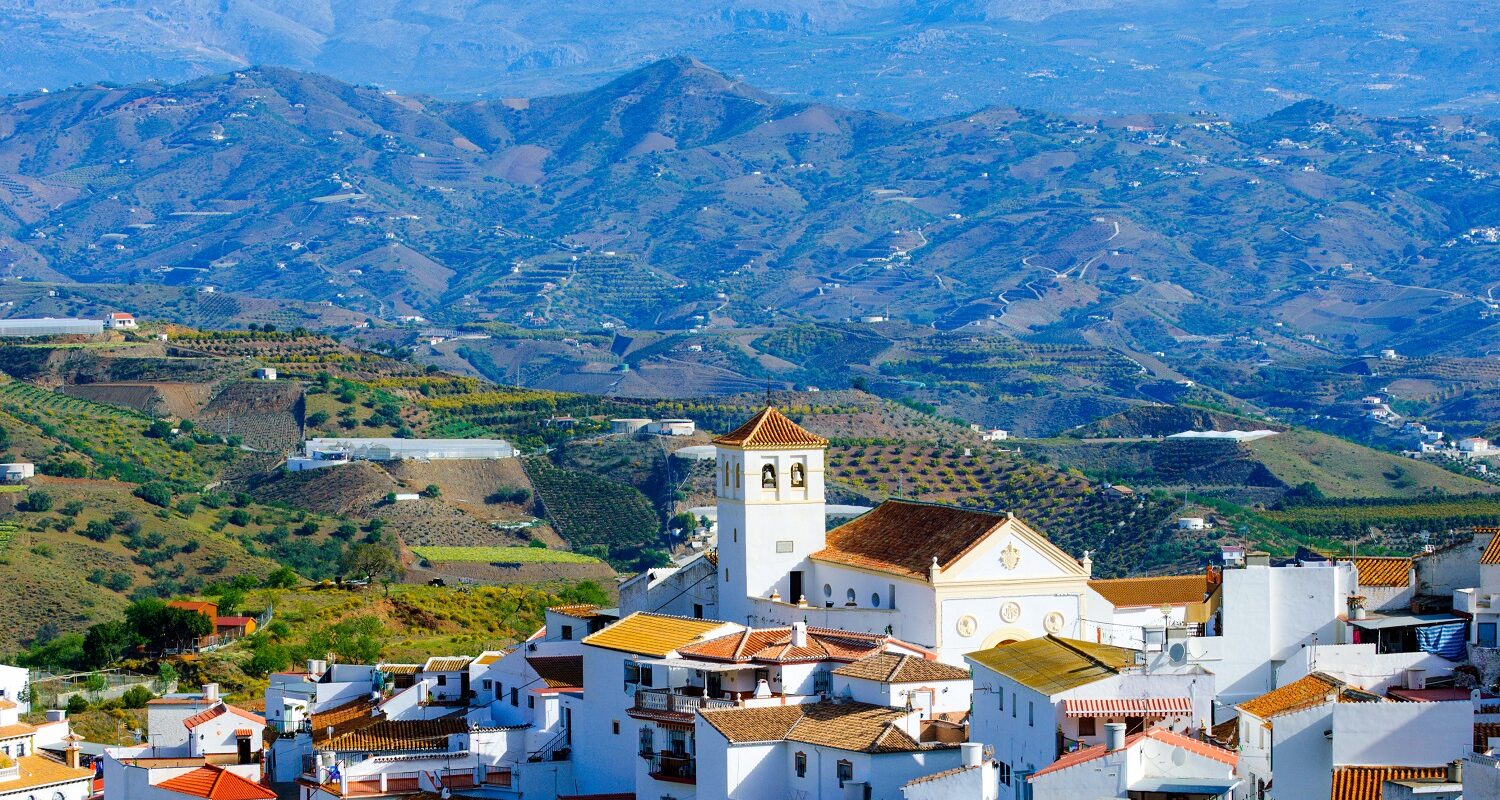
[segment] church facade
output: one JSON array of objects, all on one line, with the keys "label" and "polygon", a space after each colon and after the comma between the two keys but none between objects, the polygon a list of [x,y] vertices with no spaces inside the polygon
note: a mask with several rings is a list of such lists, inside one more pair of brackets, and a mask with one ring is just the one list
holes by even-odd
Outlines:
[{"label": "church facade", "polygon": [[1085,628],[1090,561],[1070,556],[1014,516],[894,498],[832,531],[825,529],[825,439],[800,427],[775,408],[767,407],[734,431],[715,439],[718,530],[716,580],[719,619],[757,627],[780,626],[801,621],[816,627],[890,635],[936,652],[941,660],[960,665],[964,653],[1048,634],[1080,638]]}]

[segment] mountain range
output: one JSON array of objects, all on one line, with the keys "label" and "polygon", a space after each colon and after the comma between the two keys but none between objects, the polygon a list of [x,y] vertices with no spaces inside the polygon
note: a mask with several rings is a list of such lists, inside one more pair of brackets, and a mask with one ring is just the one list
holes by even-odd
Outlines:
[{"label": "mountain range", "polygon": [[999,104],[1072,112],[1214,111],[1241,118],[1262,115],[1296,99],[1320,98],[1373,114],[1494,112],[1496,101],[1497,36],[1488,4],[1389,2],[1262,0],[830,0],[710,0],[689,4],[664,0],[618,5],[561,0],[452,0],[403,3],[332,0],[259,0],[252,2],[132,0],[0,0],[0,91],[28,91],[103,80],[130,83],[152,78],[174,82],[254,65],[280,66],[328,74],[346,81],[450,97],[549,95],[604,81],[666,56],[694,56],[784,96],[923,117],[943,116]]},{"label": "mountain range", "polygon": [[544,319],[584,328],[608,319],[630,327],[682,327],[716,312],[729,324],[754,324],[781,315],[825,321],[880,314],[946,329],[976,323],[1032,334],[1062,325],[1124,337],[1150,317],[1203,334],[1254,326],[1300,329],[1352,354],[1384,345],[1421,353],[1483,353],[1495,343],[1487,305],[1496,275],[1500,159],[1494,122],[1466,117],[1374,119],[1308,100],[1247,124],[1201,115],[1065,117],[1005,107],[926,122],[814,103],[782,101],[685,58],[657,62],[588,92],[524,101],[445,102],[364,88],[285,69],[253,69],[171,86],[85,87],[0,102],[0,268],[13,275],[92,282],[212,284],[257,295],[327,302],[377,317],[418,313],[443,322]]}]

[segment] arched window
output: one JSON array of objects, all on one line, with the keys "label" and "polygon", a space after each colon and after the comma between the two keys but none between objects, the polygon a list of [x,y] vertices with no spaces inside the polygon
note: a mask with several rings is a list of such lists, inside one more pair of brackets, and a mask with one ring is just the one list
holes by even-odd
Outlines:
[{"label": "arched window", "polygon": [[742,479],[741,464],[736,463],[734,467],[734,488],[739,489],[741,486],[741,477]]},{"label": "arched window", "polygon": [[761,474],[761,485],[763,489],[768,488],[773,489],[777,487],[776,478],[776,471],[774,465],[767,464],[762,467]]},{"label": "arched window", "polygon": [[805,467],[800,463],[793,463],[790,468],[790,486],[799,488],[805,487],[806,483],[805,476]]},{"label": "arched window", "polygon": [[857,597],[855,589],[851,588],[847,590],[846,597],[846,605],[851,606],[857,605]]},{"label": "arched window", "polygon": [[723,466],[722,477],[723,486],[727,489],[730,483],[730,466],[726,461]]}]

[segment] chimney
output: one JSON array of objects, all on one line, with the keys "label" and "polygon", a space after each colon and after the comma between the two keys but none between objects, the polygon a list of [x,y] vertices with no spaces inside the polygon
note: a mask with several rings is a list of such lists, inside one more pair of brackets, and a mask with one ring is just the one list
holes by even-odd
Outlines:
[{"label": "chimney", "polygon": [[[71,768],[76,769],[80,769],[80,749],[75,737],[69,736],[68,743],[64,751],[66,765]],[[1450,764],[1450,771],[1454,768]]]},{"label": "chimney", "polygon": [[1112,752],[1123,749],[1125,745],[1126,733],[1126,725],[1122,722],[1110,722],[1104,724],[1105,736],[1105,746],[1107,752]]},{"label": "chimney", "polygon": [[1246,554],[1245,561],[1247,567],[1270,567],[1270,554],[1264,551],[1254,551]]},{"label": "chimney", "polygon": [[1446,773],[1446,781],[1451,784],[1463,784],[1463,760],[1455,760],[1448,763]]},{"label": "chimney", "polygon": [[962,756],[962,766],[967,767],[978,767],[982,762],[982,758],[983,744],[976,742],[965,742],[960,745]]},{"label": "chimney", "polygon": [[217,702],[219,699],[219,685],[215,683],[202,684],[202,693],[205,700],[211,702]]},{"label": "chimney", "polygon": [[792,624],[791,629],[791,646],[799,648],[806,648],[808,645],[808,638],[807,623],[804,621],[797,621]]},{"label": "chimney", "polygon": [[1426,670],[1423,668],[1417,668],[1413,667],[1406,670],[1406,689],[1419,690],[1426,688]]}]

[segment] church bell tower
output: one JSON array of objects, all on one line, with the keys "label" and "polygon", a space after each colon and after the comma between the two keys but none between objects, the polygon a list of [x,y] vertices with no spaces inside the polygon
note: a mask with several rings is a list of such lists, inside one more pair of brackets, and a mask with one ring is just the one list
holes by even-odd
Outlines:
[{"label": "church bell tower", "polygon": [[754,597],[796,605],[802,596],[810,597],[808,556],[825,547],[824,461],[828,441],[803,429],[775,408],[769,405],[733,432],[715,439],[717,475],[719,603],[724,620],[745,624],[754,612]]}]

